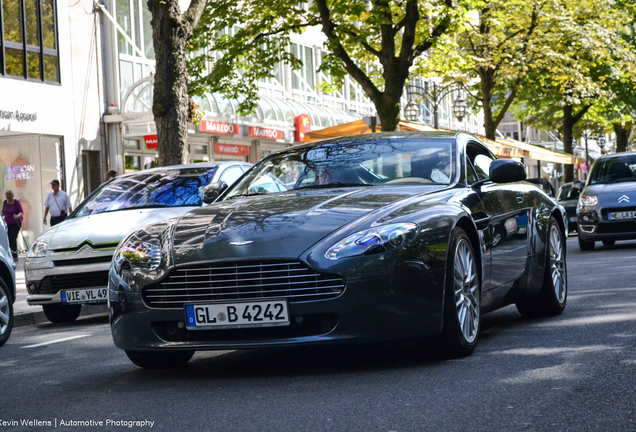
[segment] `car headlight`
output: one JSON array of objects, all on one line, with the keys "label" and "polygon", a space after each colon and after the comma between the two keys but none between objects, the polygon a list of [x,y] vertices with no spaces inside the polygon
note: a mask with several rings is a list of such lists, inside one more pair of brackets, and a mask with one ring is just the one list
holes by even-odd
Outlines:
[{"label": "car headlight", "polygon": [[27,258],[45,257],[48,249],[48,242],[41,240],[36,240],[29,249],[27,254]]},{"label": "car headlight", "polygon": [[130,270],[161,273],[161,269],[170,265],[171,256],[170,249],[173,230],[177,219],[170,220],[149,225],[132,233],[120,243],[114,255],[113,264],[117,270],[125,269]]},{"label": "car headlight", "polygon": [[327,250],[325,257],[333,260],[362,255],[369,253],[381,252],[403,248],[417,237],[419,227],[413,223],[397,223],[377,227],[358,232],[345,238]]},{"label": "car headlight", "polygon": [[592,207],[597,205],[598,203],[598,198],[596,195],[592,195],[582,194],[579,199],[579,207],[582,209],[588,207]]}]

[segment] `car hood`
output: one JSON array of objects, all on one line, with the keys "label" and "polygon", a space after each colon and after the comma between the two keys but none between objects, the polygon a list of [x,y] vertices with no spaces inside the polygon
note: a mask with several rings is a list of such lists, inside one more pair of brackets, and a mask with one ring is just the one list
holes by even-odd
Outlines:
[{"label": "car hood", "polygon": [[191,206],[186,207],[157,208],[147,209],[133,209],[108,212],[68,219],[45,233],[52,236],[49,241],[49,248],[53,250],[70,248],[79,246],[86,241],[95,245],[114,246],[130,233],[148,224],[180,216],[189,211],[198,208]]},{"label": "car hood", "polygon": [[[604,184],[587,185],[582,193],[592,195],[597,195],[599,203],[602,207],[631,207],[636,206],[636,182],[619,182],[621,183]],[[628,199],[622,198],[624,195]],[[622,202],[618,203],[620,198]]]},{"label": "car hood", "polygon": [[229,199],[189,213],[180,220],[175,230],[174,241],[174,264],[190,262],[248,258],[252,257],[295,258],[324,237],[347,224],[384,207],[400,206],[399,202],[419,194],[440,189],[439,186],[390,188],[379,187],[308,190],[237,199]]}]

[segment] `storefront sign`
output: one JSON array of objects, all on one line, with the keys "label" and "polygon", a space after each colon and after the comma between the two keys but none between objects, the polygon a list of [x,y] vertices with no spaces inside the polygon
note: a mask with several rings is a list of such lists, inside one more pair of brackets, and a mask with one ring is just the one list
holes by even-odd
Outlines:
[{"label": "storefront sign", "polygon": [[20,122],[24,121],[35,122],[37,119],[37,113],[24,113],[17,110],[13,111],[6,111],[0,108],[0,119],[11,120],[16,120]]},{"label": "storefront sign", "polygon": [[228,154],[240,156],[249,156],[249,146],[216,143],[214,148],[215,154]]},{"label": "storefront sign", "polygon": [[8,180],[14,179],[15,180],[24,180],[36,178],[31,176],[35,169],[34,165],[20,165],[22,166],[6,167],[6,175],[5,179]]},{"label": "storefront sign", "polygon": [[146,148],[149,149],[157,149],[158,143],[157,135],[156,134],[154,135],[146,135],[143,137],[145,142]]},{"label": "storefront sign", "polygon": [[239,135],[239,124],[234,124],[226,123],[207,120],[201,120],[200,127],[201,132],[214,133],[220,134]]},{"label": "storefront sign", "polygon": [[311,132],[311,120],[308,114],[300,114],[295,117],[295,141],[304,141],[304,134]]},{"label": "storefront sign", "polygon": [[278,140],[283,138],[283,133],[281,130],[265,128],[257,127],[249,127],[249,136],[254,137],[265,138],[269,139]]}]

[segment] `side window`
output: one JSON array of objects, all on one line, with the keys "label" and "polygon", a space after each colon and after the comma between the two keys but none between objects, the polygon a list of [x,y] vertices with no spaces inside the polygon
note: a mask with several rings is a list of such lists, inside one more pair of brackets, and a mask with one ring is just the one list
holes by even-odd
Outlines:
[{"label": "side window", "polygon": [[466,172],[467,178],[467,182],[469,185],[474,183],[478,181],[479,180],[476,173],[472,163],[468,159],[467,162]]},{"label": "side window", "polygon": [[493,161],[492,158],[484,154],[477,154],[475,157],[473,162],[476,173],[479,180],[489,179],[489,170],[490,166]]},{"label": "side window", "polygon": [[225,170],[222,174],[220,180],[224,182],[230,186],[244,173],[240,166],[234,166]]}]

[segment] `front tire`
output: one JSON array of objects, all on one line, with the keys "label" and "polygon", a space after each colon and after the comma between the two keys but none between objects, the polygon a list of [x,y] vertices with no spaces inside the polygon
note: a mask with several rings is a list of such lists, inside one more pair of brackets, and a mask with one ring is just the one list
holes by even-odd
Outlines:
[{"label": "front tire", "polygon": [[472,245],[465,231],[458,227],[453,233],[451,238],[449,259],[447,265],[444,305],[443,326],[441,341],[445,354],[452,358],[468,356],[473,352],[477,344],[480,328],[480,299],[481,287],[479,274],[477,269],[476,258]]},{"label": "front tire", "polygon": [[595,246],[595,242],[593,241],[584,241],[580,238],[580,234],[579,236],[578,241],[579,242],[579,246],[581,251],[593,251]]},{"label": "front tire", "polygon": [[150,369],[173,368],[183,366],[188,363],[194,354],[194,351],[159,352],[153,351],[138,351],[126,350],[125,353],[132,363],[140,367]]},{"label": "front tire", "polygon": [[542,289],[536,297],[524,300],[516,304],[518,311],[524,316],[532,317],[539,316],[555,316],[561,314],[565,308],[567,300],[567,274],[566,253],[565,244],[561,230],[554,217],[551,217],[548,229],[548,234],[546,252],[546,262]]},{"label": "front tire", "polygon": [[9,338],[13,327],[14,318],[12,297],[9,289],[2,279],[0,279],[0,346],[3,346]]},{"label": "front tire", "polygon": [[54,323],[67,323],[75,321],[78,317],[81,311],[82,304],[72,305],[65,305],[61,303],[57,303],[51,304],[42,305],[44,313],[48,320]]}]

